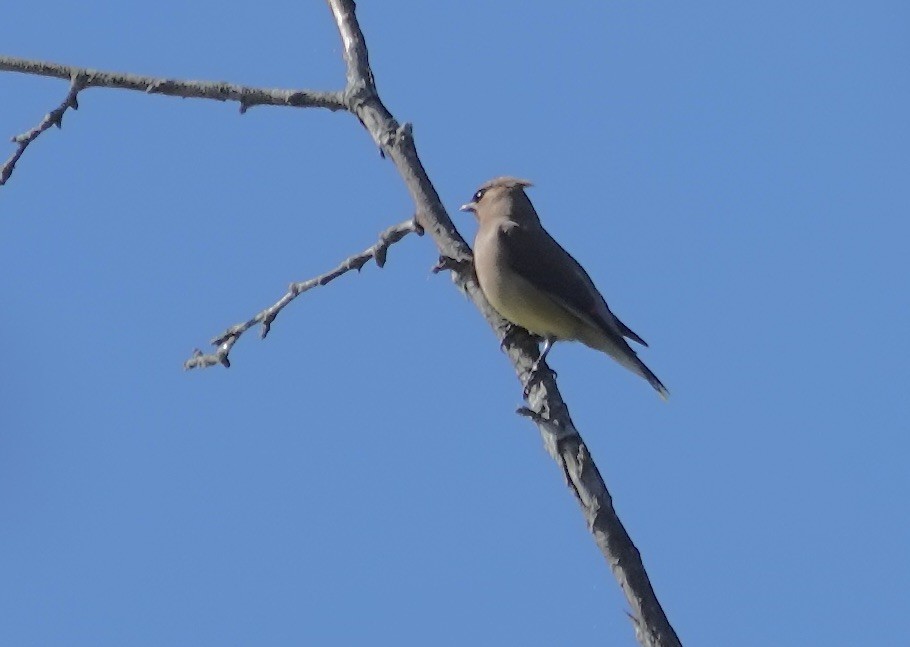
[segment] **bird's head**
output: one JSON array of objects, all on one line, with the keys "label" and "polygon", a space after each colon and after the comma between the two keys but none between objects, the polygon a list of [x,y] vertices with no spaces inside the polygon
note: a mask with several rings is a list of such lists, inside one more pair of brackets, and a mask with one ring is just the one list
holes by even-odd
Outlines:
[{"label": "bird's head", "polygon": [[483,184],[474,194],[471,201],[461,206],[460,210],[474,213],[475,217],[481,222],[488,218],[505,217],[516,219],[526,216],[536,218],[536,214],[524,190],[533,185],[530,181],[517,178],[504,176],[495,178]]}]

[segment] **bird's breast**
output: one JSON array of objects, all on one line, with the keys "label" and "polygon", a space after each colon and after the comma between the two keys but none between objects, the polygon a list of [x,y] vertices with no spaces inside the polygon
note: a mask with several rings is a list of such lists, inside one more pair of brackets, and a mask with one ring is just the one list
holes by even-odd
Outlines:
[{"label": "bird's breast", "polygon": [[514,271],[507,263],[498,239],[498,231],[493,230],[492,235],[482,231],[475,240],[475,269],[481,289],[489,302],[505,319],[526,329],[533,334],[567,340],[578,339],[581,323],[578,318],[525,277]]}]

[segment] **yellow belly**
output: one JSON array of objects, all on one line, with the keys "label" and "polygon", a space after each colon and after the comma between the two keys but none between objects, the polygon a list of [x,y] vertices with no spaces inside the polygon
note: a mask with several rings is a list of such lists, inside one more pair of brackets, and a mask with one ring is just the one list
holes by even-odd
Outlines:
[{"label": "yellow belly", "polygon": [[549,336],[565,340],[577,340],[583,324],[576,316],[520,276],[509,271],[500,271],[490,276],[478,275],[481,288],[493,307],[506,319],[539,336]]}]

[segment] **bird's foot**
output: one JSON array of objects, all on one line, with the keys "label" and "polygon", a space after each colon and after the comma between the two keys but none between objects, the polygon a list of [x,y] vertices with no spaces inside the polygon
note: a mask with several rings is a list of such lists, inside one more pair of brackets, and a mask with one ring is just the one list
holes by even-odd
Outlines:
[{"label": "bird's foot", "polygon": [[500,350],[504,352],[506,350],[506,346],[511,343],[516,334],[523,329],[513,324],[509,323],[506,329],[506,331],[501,341],[499,346]]},{"label": "bird's foot", "polygon": [[526,400],[529,397],[531,389],[542,381],[546,373],[549,372],[555,380],[558,376],[557,372],[550,367],[542,365],[541,363],[544,358],[540,357],[531,366],[528,379],[523,389],[523,396]]},{"label": "bird's foot", "polygon": [[[529,395],[530,388],[541,381],[543,377],[543,371],[541,367],[556,340],[554,336],[544,337],[544,345],[538,357],[531,366],[529,378],[524,388],[523,394],[526,399]],[[547,370],[551,373],[555,380],[558,374],[547,366]]]},{"label": "bird's foot", "polygon": [[[541,362],[545,359],[541,357],[532,364],[532,365],[530,370],[532,374],[536,375],[540,373],[544,370],[541,366]],[[544,368],[551,373],[555,380],[558,376],[558,372],[548,366]]]}]

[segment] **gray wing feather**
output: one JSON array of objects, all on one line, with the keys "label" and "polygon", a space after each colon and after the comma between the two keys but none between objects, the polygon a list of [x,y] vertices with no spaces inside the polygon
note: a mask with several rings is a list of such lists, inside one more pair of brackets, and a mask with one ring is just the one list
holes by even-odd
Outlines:
[{"label": "gray wing feather", "polygon": [[500,230],[501,246],[507,264],[518,274],[544,291],[580,318],[591,323],[611,337],[626,337],[646,347],[645,341],[615,316],[583,267],[542,228],[537,231],[530,231],[524,226],[511,223]]}]

